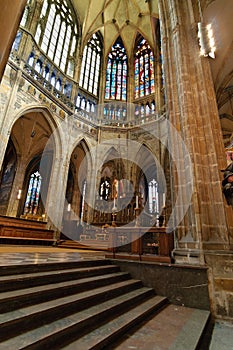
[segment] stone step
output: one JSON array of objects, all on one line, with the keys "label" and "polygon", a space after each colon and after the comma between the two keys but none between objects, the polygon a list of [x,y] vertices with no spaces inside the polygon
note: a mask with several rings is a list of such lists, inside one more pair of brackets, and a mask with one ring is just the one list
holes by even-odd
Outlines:
[{"label": "stone step", "polygon": [[[84,335],[97,325],[100,325],[109,321],[116,316],[122,313],[125,313],[146,299],[151,298],[154,293],[153,289],[144,287],[116,296],[112,299],[109,298],[111,293],[108,289],[103,295],[101,299],[105,301],[99,302],[99,298],[96,298],[97,304],[87,308],[84,302],[82,302],[83,310],[76,312],[78,310],[73,306],[73,313],[66,315],[63,311],[59,319],[53,320],[57,316],[53,313],[49,313],[50,323],[46,323],[44,316],[38,313],[38,317],[42,319],[42,323],[38,328],[36,320],[31,322],[34,328],[22,334],[13,337],[0,343],[0,349],[3,350],[15,349],[13,350],[24,349],[57,349],[61,349],[66,342],[76,338],[78,336]],[[93,290],[89,292],[93,295]],[[5,333],[4,329],[1,333]],[[94,299],[96,293],[94,293]]]},{"label": "stone step", "polygon": [[[15,349],[33,350],[48,349],[85,350],[89,349],[122,350],[135,348],[135,338],[138,350],[154,350],[155,341],[158,349],[201,350],[209,348],[200,346],[203,342],[203,335],[207,327],[210,316],[210,312],[171,305],[166,297],[156,296],[154,290],[143,286],[141,281],[131,278],[129,273],[121,272],[119,266],[113,264],[109,261],[101,259],[83,261],[70,264],[56,263],[48,268],[45,264],[34,266],[30,265],[20,266],[21,275],[16,274],[16,266],[11,267],[9,277],[4,269],[0,275],[0,310],[1,314],[0,327],[0,350]],[[146,326],[148,318],[153,324],[152,331]],[[151,337],[151,342],[145,342],[145,337]],[[139,330],[142,324],[141,334]]]},{"label": "stone step", "polygon": [[[108,300],[130,291],[138,289],[142,286],[141,281],[129,279],[131,280],[124,281],[93,289],[94,290],[89,290],[64,297],[54,299],[46,302],[42,302],[13,311],[3,314],[2,315],[0,323],[1,330],[0,339],[8,339],[10,336],[34,327],[44,325],[56,319],[58,319],[71,314],[75,311],[79,311],[90,306],[97,304],[103,300]],[[148,292],[151,291],[148,287]]]},{"label": "stone step", "polygon": [[[168,306],[139,326],[132,328],[110,345],[103,348],[106,350],[126,350],[131,349],[150,350],[155,349],[162,350],[166,349],[173,350],[207,350],[209,347],[211,336],[207,328],[212,327],[210,313],[209,311],[196,309],[170,304]],[[84,347],[79,349],[85,350]]]},{"label": "stone step", "polygon": [[164,297],[159,296],[155,296],[145,301],[139,305],[130,310],[125,314],[125,313],[116,317],[112,320],[104,324],[78,339],[67,345],[62,347],[62,349],[66,350],[83,349],[81,350],[98,349],[102,349],[111,344],[111,349],[113,349],[113,342],[120,338],[125,332],[146,319],[153,313],[153,314],[159,311],[168,304],[168,300]]},{"label": "stone step", "polygon": [[94,250],[107,251],[110,247],[111,249],[111,245],[109,240],[85,239],[86,240],[76,241],[69,241],[67,240],[60,243],[58,244],[59,248],[63,248],[82,249],[89,249],[93,248]]},{"label": "stone step", "polygon": [[[60,271],[66,269],[77,269],[77,262],[71,261],[63,261],[65,262],[61,262],[57,263],[58,262],[41,263],[35,264],[37,263],[28,264],[14,265],[0,266],[0,276],[6,276],[20,274],[37,273],[35,272],[52,271],[58,270]],[[109,265],[110,264],[109,260],[105,259],[101,259],[92,258],[88,259],[78,260],[78,267],[89,267]]]},{"label": "stone step", "polygon": [[119,267],[115,265],[105,265],[107,266],[102,266],[86,267],[58,270],[53,271],[35,272],[27,274],[4,276],[0,276],[0,292],[13,291],[11,290],[22,289],[30,287],[49,284],[59,282],[81,278],[89,276],[96,276],[104,274],[109,273],[119,272]]},{"label": "stone step", "polygon": [[[130,279],[130,275],[125,272],[116,272],[116,273],[90,277],[68,281],[65,281],[51,284],[23,289],[11,291],[4,292],[0,293],[0,312],[2,313],[12,311],[26,306],[33,305],[39,302],[43,302],[48,301],[53,299],[70,295],[87,290],[90,290],[98,287],[107,285]],[[1,326],[1,320],[0,323]]]}]

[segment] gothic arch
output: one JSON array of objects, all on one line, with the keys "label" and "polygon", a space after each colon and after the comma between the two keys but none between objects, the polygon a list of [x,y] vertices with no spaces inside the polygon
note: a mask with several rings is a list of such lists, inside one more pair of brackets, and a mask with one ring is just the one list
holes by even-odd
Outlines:
[{"label": "gothic arch", "polygon": [[[56,124],[52,116],[47,109],[30,106],[29,108],[25,108],[15,115],[11,122],[10,134],[8,143],[12,142],[16,151],[17,157],[17,167],[15,172],[15,176],[11,184],[11,196],[8,203],[8,213],[18,215],[18,216],[23,215],[25,204],[29,186],[29,179],[33,172],[40,172],[43,176],[43,195],[44,193],[43,204],[45,202],[47,195],[54,157],[58,153],[61,148],[61,144],[60,137],[54,132]],[[13,212],[15,198],[18,198],[18,204],[15,212]],[[44,204],[40,205],[41,213],[44,213]],[[5,151],[3,163],[7,161],[7,155]],[[38,195],[41,196],[41,191]]]}]

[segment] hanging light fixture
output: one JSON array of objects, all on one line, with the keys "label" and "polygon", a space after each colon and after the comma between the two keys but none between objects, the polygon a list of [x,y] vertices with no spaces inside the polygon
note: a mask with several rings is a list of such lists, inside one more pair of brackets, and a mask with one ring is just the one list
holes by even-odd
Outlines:
[{"label": "hanging light fixture", "polygon": [[215,41],[213,36],[213,32],[211,24],[207,24],[203,23],[203,19],[201,7],[200,2],[200,0],[198,0],[199,11],[200,17],[201,22],[198,22],[198,35],[200,50],[200,54],[205,57],[208,57],[215,58],[215,50],[216,52]]}]

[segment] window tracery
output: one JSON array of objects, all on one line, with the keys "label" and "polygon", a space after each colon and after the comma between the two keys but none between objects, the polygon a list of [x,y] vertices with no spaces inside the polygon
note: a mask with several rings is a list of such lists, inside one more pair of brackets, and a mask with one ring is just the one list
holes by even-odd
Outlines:
[{"label": "window tracery", "polygon": [[35,39],[37,43],[49,58],[64,72],[73,77],[74,71],[74,66],[73,61],[76,54],[78,31],[75,17],[71,9],[71,5],[67,0],[63,0],[62,3],[58,0],[45,0],[43,4],[38,25],[36,30]]},{"label": "window tracery", "polygon": [[128,61],[126,51],[123,44],[121,38],[120,40],[120,36],[114,45],[113,45],[112,49],[108,55],[108,59],[106,73],[106,84],[105,97],[106,99],[126,101],[127,95],[127,83]]},{"label": "window tracery", "polygon": [[148,195],[149,209],[149,213],[152,214],[158,214],[159,212],[159,205],[158,188],[158,184],[156,180],[154,179],[153,179],[149,182],[148,187]]},{"label": "window tracery", "polygon": [[100,74],[101,61],[102,51],[102,46],[99,33],[94,33],[92,37],[88,42],[84,49],[81,68],[79,84],[82,88],[95,95],[96,96],[98,95],[98,91]]},{"label": "window tracery", "polygon": [[100,185],[99,190],[100,199],[103,199],[107,201],[110,197],[111,191],[111,183],[109,178],[102,178],[101,181]]},{"label": "window tracery", "polygon": [[37,214],[41,186],[42,178],[39,172],[37,170],[35,173],[31,174],[28,187],[27,193],[24,210],[24,214],[30,213],[31,214]]},{"label": "window tracery", "polygon": [[135,92],[134,90],[135,95],[135,99],[142,97],[147,96],[154,93],[155,89],[154,68],[154,56],[150,46],[144,38],[141,38],[137,46],[135,55],[134,66],[134,72]]}]

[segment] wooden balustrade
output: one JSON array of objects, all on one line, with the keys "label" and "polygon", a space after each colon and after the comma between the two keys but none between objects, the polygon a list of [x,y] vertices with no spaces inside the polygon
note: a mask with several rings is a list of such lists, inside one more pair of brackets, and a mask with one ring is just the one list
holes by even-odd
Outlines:
[{"label": "wooden balustrade", "polygon": [[38,221],[20,218],[3,216],[0,216],[0,243],[20,243],[39,244],[43,244],[47,245],[55,243],[54,235],[54,231],[46,228],[47,223],[45,222]]}]

